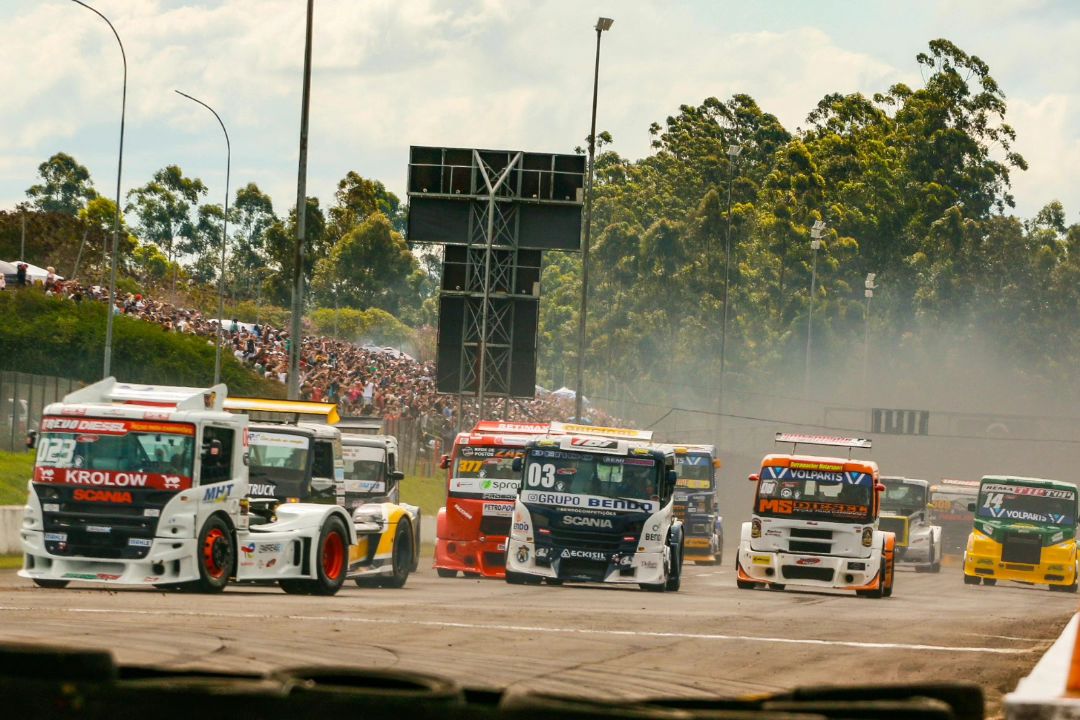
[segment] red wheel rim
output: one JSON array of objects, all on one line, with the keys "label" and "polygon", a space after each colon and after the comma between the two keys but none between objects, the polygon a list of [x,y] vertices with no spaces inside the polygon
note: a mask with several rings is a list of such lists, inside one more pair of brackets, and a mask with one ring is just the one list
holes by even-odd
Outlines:
[{"label": "red wheel rim", "polygon": [[327,535],[324,541],[322,556],[322,566],[325,576],[330,579],[337,579],[343,571],[345,550],[343,541],[340,533],[333,531]]},{"label": "red wheel rim", "polygon": [[204,567],[208,575],[216,579],[221,578],[226,572],[228,549],[228,541],[223,531],[219,528],[213,528],[207,533],[203,547]]}]

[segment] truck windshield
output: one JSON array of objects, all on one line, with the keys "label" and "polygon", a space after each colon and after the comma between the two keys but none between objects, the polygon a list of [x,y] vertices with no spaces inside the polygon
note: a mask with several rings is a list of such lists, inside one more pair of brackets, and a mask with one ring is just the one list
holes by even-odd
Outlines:
[{"label": "truck windshield", "polygon": [[921,485],[903,482],[898,480],[882,479],[885,489],[881,506],[882,510],[904,515],[909,515],[926,508],[928,488]]},{"label": "truck windshield", "polygon": [[525,466],[525,489],[531,491],[552,491],[556,493],[612,497],[635,500],[659,501],[659,477],[657,461],[651,457],[633,457],[613,456],[557,450],[536,449],[529,452]]},{"label": "truck windshield", "polygon": [[195,428],[192,424],[112,419],[45,417],[42,422],[42,432],[37,445],[35,479],[44,482],[109,486],[150,487],[179,490],[191,486],[195,441]]},{"label": "truck windshield", "polygon": [[459,453],[454,465],[454,477],[467,478],[515,479],[519,475],[513,468],[513,460],[523,455],[521,448],[514,448],[490,446],[484,447],[464,446],[459,449]]},{"label": "truck windshield", "polygon": [[867,473],[836,470],[810,470],[767,466],[762,468],[755,505],[755,513],[762,516],[841,522],[865,522],[871,520],[874,488],[873,477]]},{"label": "truck windshield", "polygon": [[282,498],[307,496],[310,443],[310,438],[304,435],[283,432],[251,431],[249,435],[250,452],[249,457],[249,471],[252,495]]},{"label": "truck windshield", "polygon": [[977,510],[978,517],[989,520],[1008,520],[1040,524],[1071,527],[1076,526],[1077,495],[1074,489],[1039,487],[1011,483],[993,482],[984,482],[980,488]]},{"label": "truck windshield", "polygon": [[713,481],[713,472],[712,457],[706,453],[692,453],[675,456],[675,469],[678,476],[676,486],[680,488],[696,490],[707,490],[712,489]]}]

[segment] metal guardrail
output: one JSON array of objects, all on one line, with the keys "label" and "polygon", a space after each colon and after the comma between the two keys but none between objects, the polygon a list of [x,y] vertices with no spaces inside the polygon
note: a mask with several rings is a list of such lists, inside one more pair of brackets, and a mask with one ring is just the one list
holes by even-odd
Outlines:
[{"label": "metal guardrail", "polygon": [[66,395],[81,386],[81,382],[73,379],[16,372],[4,371],[0,373],[0,450],[13,451],[25,449],[26,432],[36,429],[46,406],[61,399]]}]

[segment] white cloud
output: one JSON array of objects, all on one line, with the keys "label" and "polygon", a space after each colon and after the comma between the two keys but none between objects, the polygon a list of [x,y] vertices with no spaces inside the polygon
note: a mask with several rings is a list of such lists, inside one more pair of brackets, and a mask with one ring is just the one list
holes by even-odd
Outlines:
[{"label": "white cloud", "polygon": [[1076,175],[1080,160],[1080,95],[1055,94],[1044,97],[1037,101],[1013,100],[1010,104],[1009,119],[1017,131],[1018,137],[1015,148],[1027,161],[1031,169],[1027,172],[1013,173],[1013,194],[1022,199],[1024,215],[1031,215],[1048,202],[1055,199],[1063,201],[1070,222],[1080,222],[1080,190],[1076,184]]},{"label": "white cloud", "polygon": [[[920,82],[914,63],[898,68],[869,49],[853,50],[824,19],[819,27],[787,22],[781,5],[765,26],[740,27],[719,4],[636,3],[611,9],[579,2],[513,3],[508,0],[319,0],[315,13],[309,190],[329,202],[335,182],[350,168],[403,192],[409,144],[437,144],[570,151],[588,132],[596,16],[609,10],[617,15],[614,29],[603,38],[599,127],[614,132],[617,150],[633,158],[648,153],[648,125],[678,111],[678,105],[745,91],[793,130],[826,92],[881,91],[896,81]],[[130,70],[125,189],[144,181],[156,169],[173,162],[208,182],[214,198],[223,179],[220,135],[209,113],[171,92],[179,88],[215,106],[227,124],[233,141],[234,184],[254,180],[274,196],[279,212],[294,200],[303,40],[303,3],[292,0],[237,0],[202,4],[160,0],[97,0],[96,6],[112,18],[126,45]],[[89,166],[99,186],[108,188],[115,176],[115,141],[119,92],[119,53],[106,26],[89,12],[65,1],[23,0],[0,29],[0,76],[7,102],[0,129],[8,141],[0,150],[0,206],[20,199],[41,160],[62,147]],[[1076,171],[1052,162],[1073,132],[1048,93],[1006,87],[1022,150],[1033,168],[1015,179],[1020,208],[1043,203],[1042,195],[1054,186],[1073,186]],[[1023,59],[1004,54],[1005,72],[991,65],[999,80]],[[1052,44],[1060,54],[1070,47],[1058,32]],[[1030,32],[1016,43],[1031,43]]]}]

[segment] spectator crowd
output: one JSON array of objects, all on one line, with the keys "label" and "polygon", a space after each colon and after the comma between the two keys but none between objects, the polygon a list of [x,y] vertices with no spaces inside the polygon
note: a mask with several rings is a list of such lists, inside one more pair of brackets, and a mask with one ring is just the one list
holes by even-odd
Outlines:
[{"label": "spectator crowd", "polygon": [[[425,435],[442,438],[445,448],[459,424],[457,414],[463,412],[460,427],[469,428],[477,420],[474,403],[468,399],[459,407],[456,396],[436,393],[434,363],[420,362],[398,349],[361,345],[326,336],[304,336],[300,356],[300,396],[305,400],[336,403],[342,415],[370,415],[390,421],[405,419],[419,422]],[[266,378],[287,383],[291,342],[288,332],[265,323],[247,323],[235,319],[223,321],[223,352],[231,352],[239,362]],[[165,331],[197,335],[214,344],[218,321],[200,312],[131,293],[118,293],[113,312],[157,324]],[[574,400],[545,393],[530,400],[495,400],[500,418],[511,421],[531,421],[570,420],[574,414]],[[45,294],[64,297],[76,303],[85,301],[108,302],[108,289],[97,285],[84,287],[76,280],[59,280],[50,266],[44,285]],[[612,424],[617,421],[591,407],[593,423]]]}]

